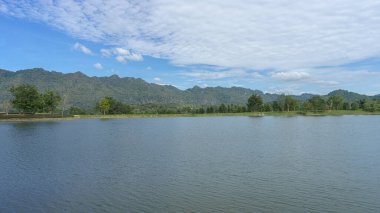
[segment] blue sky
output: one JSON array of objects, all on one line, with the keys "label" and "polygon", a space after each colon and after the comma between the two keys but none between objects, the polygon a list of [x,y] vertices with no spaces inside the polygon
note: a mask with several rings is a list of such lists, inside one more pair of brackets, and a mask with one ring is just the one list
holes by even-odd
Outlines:
[{"label": "blue sky", "polygon": [[91,76],[108,76],[116,74],[122,77],[137,77],[153,83],[173,85],[181,89],[197,86],[220,86],[227,87],[238,86],[261,90],[265,92],[278,93],[298,94],[306,92],[324,94],[335,89],[343,89],[366,94],[380,94],[380,2],[368,1],[335,0],[331,2],[311,1],[246,1],[242,0],[208,1],[155,0],[149,1],[122,1],[118,0],[96,1],[55,0],[17,1],[0,0],[0,68],[14,71],[27,68],[40,67],[65,73],[79,71]]}]

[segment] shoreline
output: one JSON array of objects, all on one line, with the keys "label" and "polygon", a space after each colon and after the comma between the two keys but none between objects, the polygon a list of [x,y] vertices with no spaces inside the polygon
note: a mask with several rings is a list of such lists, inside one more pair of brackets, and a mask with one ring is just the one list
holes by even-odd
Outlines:
[{"label": "shoreline", "polygon": [[300,116],[332,116],[355,115],[380,115],[380,112],[353,111],[347,110],[340,110],[336,111],[316,112],[318,113],[310,112],[298,112],[294,111],[288,112],[265,112],[261,113],[255,112],[233,113],[229,113],[191,114],[132,114],[110,115],[76,115],[72,117],[65,117],[43,118],[12,118],[6,119],[0,118],[0,122],[17,122],[40,121],[65,121],[83,119],[104,119],[137,118],[162,118],[185,117],[218,117],[241,116],[259,117],[272,116],[283,116],[287,117]]}]

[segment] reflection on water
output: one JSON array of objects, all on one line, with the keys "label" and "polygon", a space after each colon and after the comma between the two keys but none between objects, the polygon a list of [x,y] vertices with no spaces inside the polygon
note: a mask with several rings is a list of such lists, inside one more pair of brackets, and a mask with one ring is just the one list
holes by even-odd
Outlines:
[{"label": "reflection on water", "polygon": [[60,121],[33,121],[29,122],[9,122],[8,124],[12,126],[14,128],[21,130],[28,130],[36,128],[34,127],[45,126],[49,126],[59,125],[60,123]]},{"label": "reflection on water", "polygon": [[0,123],[0,212],[126,212],[211,212],[215,211],[228,212],[305,212],[309,211],[324,212],[377,212],[380,207],[380,149],[379,116],[303,117],[221,117],[187,118],[119,119],[96,119],[64,121]]}]

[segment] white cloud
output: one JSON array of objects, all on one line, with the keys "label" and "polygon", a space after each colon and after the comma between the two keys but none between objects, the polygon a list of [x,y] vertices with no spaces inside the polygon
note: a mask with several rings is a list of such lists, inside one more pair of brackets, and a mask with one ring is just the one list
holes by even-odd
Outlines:
[{"label": "white cloud", "polygon": [[316,83],[324,86],[333,87],[337,86],[337,85],[340,83],[336,81],[322,80],[317,80],[313,83]]},{"label": "white cloud", "polygon": [[153,78],[154,81],[160,82],[162,80],[158,77]]},{"label": "white cloud", "polygon": [[[28,0],[8,1],[0,0],[0,12],[12,16],[44,22],[76,38],[99,43],[112,48],[99,50],[102,56],[114,58],[121,62],[132,61],[142,61],[144,56],[167,59],[173,64],[183,66],[185,70],[194,70],[180,74],[185,77],[201,80],[218,80],[222,83],[234,78],[242,80],[253,78],[263,78],[262,82],[268,84],[274,80],[279,84],[302,84],[309,90],[317,91],[318,89],[308,87],[313,84],[322,87],[344,86],[348,89],[362,87],[363,92],[374,90],[380,74],[380,70],[370,70],[343,71],[339,69],[320,69],[315,67],[332,67],[372,58],[380,59],[380,43],[378,39],[380,32],[380,2],[371,0],[337,0],[326,2],[318,0],[225,0],[221,1],[215,0],[153,0],[147,1],[121,0],[93,1],[61,0],[50,1],[42,0],[32,1]],[[202,69],[206,64],[220,69]],[[92,53],[87,51],[78,46],[79,51]],[[251,70],[261,70],[255,73]]]},{"label": "white cloud", "polygon": [[198,79],[205,80],[217,79],[234,78],[243,78],[247,77],[254,78],[260,78],[262,77],[259,73],[255,72],[247,72],[246,70],[240,69],[233,69],[231,70],[219,71],[199,70],[195,70],[188,72],[184,72],[181,74],[182,76],[191,77]]},{"label": "white cloud", "polygon": [[308,79],[310,76],[310,74],[304,71],[289,71],[287,72],[278,72],[272,73],[271,77],[277,80],[286,81],[295,81]]},{"label": "white cloud", "polygon": [[115,55],[128,55],[131,53],[129,51],[123,48],[119,48],[121,47],[117,48],[114,48],[113,51]]},{"label": "white cloud", "polygon": [[0,1],[0,12],[6,13],[8,10],[5,4]]},{"label": "white cloud", "polygon": [[291,88],[279,88],[274,87],[270,88],[270,90],[264,92],[267,92],[265,93],[278,94],[282,94],[289,95],[302,94],[302,93],[295,90]]},{"label": "white cloud", "polygon": [[203,84],[196,85],[202,88],[206,88],[210,86],[209,85],[205,83],[201,83]]},{"label": "white cloud", "polygon": [[125,58],[131,61],[142,61],[143,59],[142,55],[136,53],[132,53],[130,54],[125,56]]},{"label": "white cloud", "polygon": [[90,49],[83,45],[77,42],[73,45],[73,47],[74,49],[88,55],[92,54],[92,51]]},{"label": "white cloud", "polygon": [[103,68],[102,64],[98,63],[95,63],[94,66],[95,69],[99,70],[103,69]]},{"label": "white cloud", "polygon": [[108,57],[112,55],[112,52],[108,49],[101,49],[100,51],[102,55],[103,56]]},{"label": "white cloud", "polygon": [[6,3],[7,11],[1,11],[13,16],[29,18],[43,21],[76,37],[92,41],[106,43],[110,45],[125,46],[136,52],[152,56],[170,59],[175,64],[206,64],[234,68],[288,70],[346,63],[372,57],[380,57],[380,43],[377,38],[380,33],[380,2],[371,0],[337,0],[326,3],[319,0],[302,1],[298,0],[269,0],[265,1],[229,0],[222,1],[212,0],[196,0],[192,1],[178,0],[122,1],[117,0],[99,1],[78,1],[74,0],[40,1],[19,0]]},{"label": "white cloud", "polygon": [[118,55],[120,56],[116,56],[115,59],[119,62],[125,62],[126,60],[124,56]]},{"label": "white cloud", "polygon": [[[301,91],[315,91],[312,93],[325,94],[335,89],[344,89],[356,92],[367,94],[374,94],[377,90],[376,85],[380,78],[380,71],[356,70],[348,70],[344,68],[334,67],[336,68],[325,68],[311,69],[297,72],[303,72],[308,73],[303,79],[301,74],[288,74],[290,75],[283,74],[281,75],[277,74],[278,79],[274,78],[277,80],[275,89],[279,91],[286,90],[291,86],[294,92],[293,94],[297,94],[296,90]],[[270,79],[263,79],[269,84],[273,83],[269,80],[274,79],[273,74],[267,77]],[[275,92],[272,87],[272,89],[268,91]]]},{"label": "white cloud", "polygon": [[119,62],[126,62],[127,60],[132,61],[143,61],[143,58],[141,54],[135,53],[128,50],[120,47],[115,47],[117,48],[105,49],[101,49],[100,52],[102,55],[106,57],[115,56],[115,59]]}]

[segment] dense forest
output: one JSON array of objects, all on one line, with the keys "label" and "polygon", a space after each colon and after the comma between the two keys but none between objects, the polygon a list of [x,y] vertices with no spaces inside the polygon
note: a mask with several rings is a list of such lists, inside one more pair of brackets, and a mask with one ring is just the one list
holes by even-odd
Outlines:
[{"label": "dense forest", "polygon": [[9,91],[12,96],[12,100],[3,102],[3,107],[6,114],[13,113],[25,114],[50,113],[51,115],[60,113],[63,117],[65,115],[104,114],[102,115],[111,114],[191,114],[232,113],[255,112],[320,112],[336,110],[361,110],[369,112],[376,112],[380,111],[380,99],[375,99],[369,100],[361,99],[357,101],[349,102],[345,102],[342,96],[335,95],[329,96],[326,98],[316,95],[305,101],[297,100],[291,96],[287,95],[280,95],[277,100],[264,103],[263,98],[257,94],[252,94],[247,100],[245,105],[232,104],[228,104],[197,106],[173,105],[148,104],[136,105],[128,105],[110,96],[103,97],[90,109],[86,109],[78,107],[72,106],[68,108],[60,96],[56,93],[50,90],[40,93],[35,86],[27,84],[11,87]]},{"label": "dense forest", "polygon": [[363,95],[343,90],[335,90],[324,96],[309,94],[304,94],[297,96],[264,93],[260,91],[237,87],[228,88],[218,87],[210,87],[206,88],[194,87],[183,91],[172,86],[164,86],[145,82],[141,79],[131,78],[120,78],[115,75],[108,77],[89,77],[79,72],[66,74],[38,69],[30,69],[15,72],[0,70],[0,111],[6,112],[23,113],[97,114],[128,114],[132,113],[139,114],[149,113],[153,114],[212,113],[266,112],[284,112],[297,111],[302,112],[309,111],[318,112],[328,110],[351,110],[380,111],[380,95],[372,96]]}]

